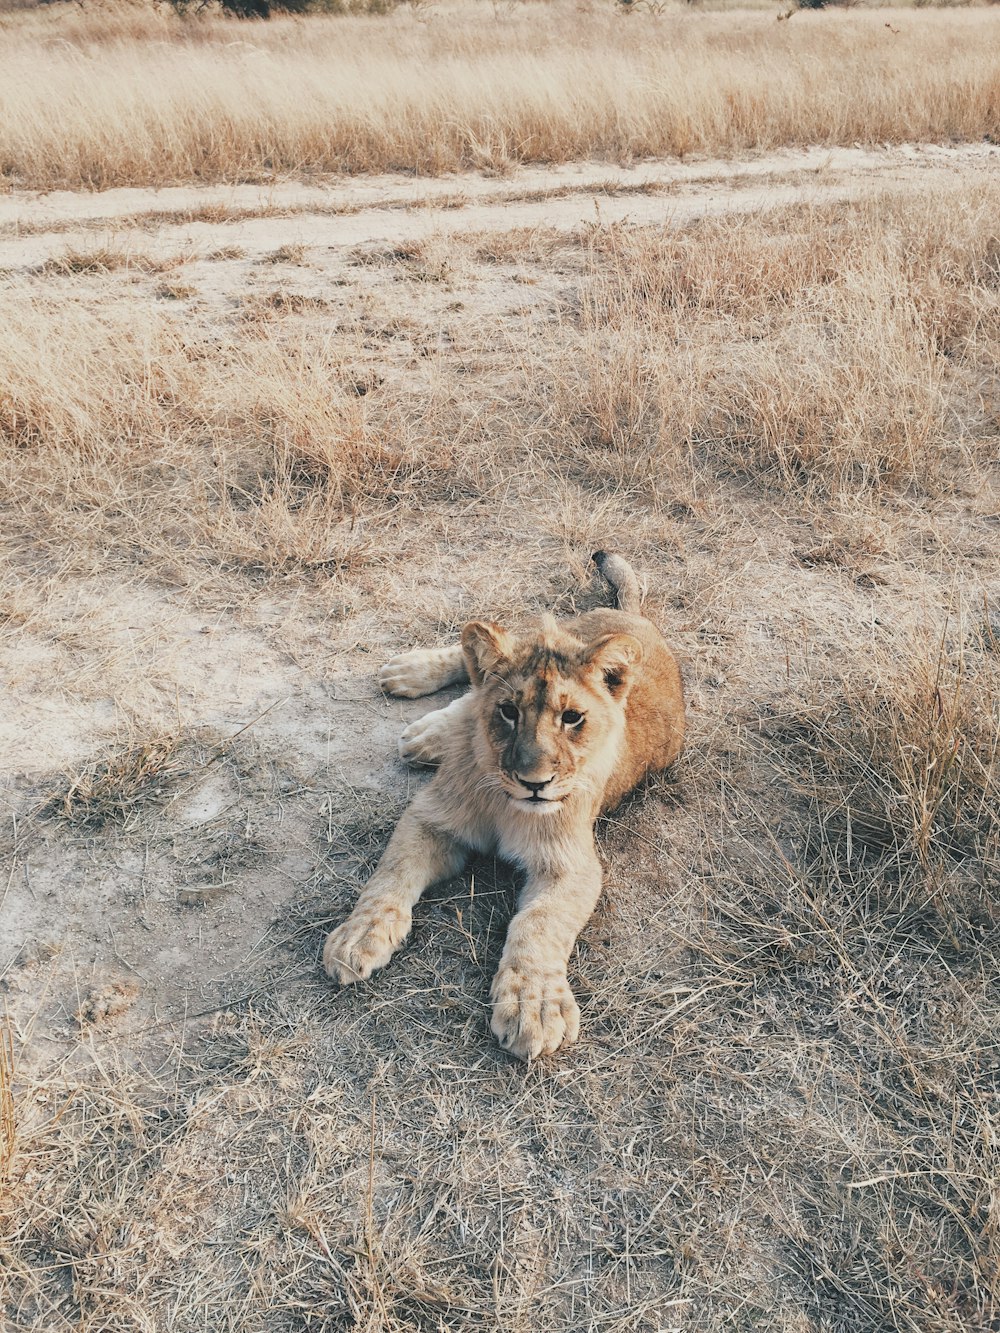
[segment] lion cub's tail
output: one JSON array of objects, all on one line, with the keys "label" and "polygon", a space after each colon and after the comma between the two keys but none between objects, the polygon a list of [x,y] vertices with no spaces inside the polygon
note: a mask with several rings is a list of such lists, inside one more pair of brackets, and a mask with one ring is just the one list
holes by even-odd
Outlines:
[{"label": "lion cub's tail", "polygon": [[642,593],[638,577],[630,564],[621,556],[601,550],[593,554],[592,559],[604,579],[614,591],[618,609],[631,613],[638,613],[641,607]]}]

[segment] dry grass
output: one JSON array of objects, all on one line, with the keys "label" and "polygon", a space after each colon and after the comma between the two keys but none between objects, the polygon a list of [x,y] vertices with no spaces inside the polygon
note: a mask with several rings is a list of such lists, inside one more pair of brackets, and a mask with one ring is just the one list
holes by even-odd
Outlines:
[{"label": "dry grass", "polygon": [[[344,542],[343,522],[353,495],[393,491],[405,465],[405,440],[394,443],[391,420],[375,418],[339,356],[318,338],[307,343],[262,335],[245,344],[193,338],[168,314],[95,314],[78,302],[50,302],[29,292],[24,300],[13,300],[4,332],[5,380],[0,390],[0,438],[4,446],[4,482],[20,503],[39,513],[47,511],[55,524],[116,534],[120,549],[160,549],[161,538],[194,555],[206,542],[236,561],[267,566],[337,561]],[[307,308],[305,298],[282,300],[291,309]]]},{"label": "dry grass", "polygon": [[436,173],[471,167],[503,172],[521,162],[738,152],[790,144],[977,139],[1000,132],[994,91],[999,71],[994,10],[905,10],[889,28],[883,11],[809,13],[777,25],[771,12],[633,14],[556,4],[523,6],[491,16],[472,4],[443,9],[430,20],[407,7],[388,17],[284,19],[250,27],[210,18],[180,21],[163,7],[90,10],[56,7],[1,18],[5,39],[0,64],[0,162],[4,178],[25,187],[137,185],[194,180],[265,180],[281,173],[403,170]]},{"label": "dry grass", "polygon": [[[870,857],[893,863],[895,878],[930,885],[952,864],[971,863],[989,879],[1000,870],[1000,668],[989,644],[953,645],[949,653],[943,640],[930,644],[924,639],[890,653],[883,648],[878,672],[842,682],[802,718],[804,754],[809,759],[812,797],[821,816],[824,844],[846,865]],[[947,627],[945,637],[953,641],[963,626]]]},{"label": "dry grass", "polygon": [[[682,230],[594,227],[569,240],[544,233],[434,242],[361,265],[310,252],[309,291],[214,293],[203,267],[179,275],[205,285],[183,319],[157,300],[155,274],[35,272],[8,278],[0,333],[3,538],[11,557],[0,600],[0,644],[39,654],[63,725],[120,689],[138,717],[128,747],[76,766],[66,802],[77,818],[26,821],[11,833],[17,954],[2,952],[19,1066],[13,1083],[18,1125],[8,1183],[0,1190],[0,1321],[12,1330],[365,1330],[367,1333],[968,1333],[1000,1318],[995,1096],[1000,1072],[995,368],[1000,362],[1000,199],[994,186],[915,203],[787,210]],[[489,978],[497,966],[514,886],[506,869],[477,861],[468,875],[434,890],[416,911],[414,941],[373,981],[334,994],[317,973],[318,944],[365,878],[405,800],[405,781],[388,759],[398,720],[374,695],[372,663],[411,642],[434,642],[472,614],[587,605],[586,554],[605,540],[650,574],[650,608],[680,649],[691,699],[691,742],[677,773],[647,788],[599,828],[607,894],[571,963],[584,1015],[578,1047],[530,1069],[511,1063],[487,1034]],[[193,687],[181,705],[166,686],[171,616],[178,617],[178,696],[219,635],[205,692],[226,693],[228,734],[259,715],[253,656],[267,656],[299,731],[256,730],[240,763],[192,766],[218,780],[213,802],[156,795],[168,757],[153,705],[102,664],[88,696],[76,660],[98,657],[74,602],[107,600],[129,678],[152,674],[171,708],[204,706]],[[50,773],[11,787],[21,812],[55,785]],[[446,282],[400,280],[447,253]],[[199,969],[215,989],[183,989]],[[80,898],[99,905],[94,933]]]},{"label": "dry grass", "polygon": [[[461,364],[512,369],[499,394],[478,394],[461,368],[424,378],[403,367],[427,355],[419,321],[378,313],[365,296],[332,333],[318,289],[252,295],[220,338],[212,312],[182,322],[163,305],[136,311],[123,299],[96,313],[73,285],[54,297],[41,281],[11,282],[7,297],[0,404],[3,482],[15,504],[65,530],[89,529],[105,550],[207,553],[262,568],[337,562],[354,539],[345,524],[359,504],[404,502],[415,487],[508,485],[510,448],[537,469],[661,498],[701,475],[750,475],[787,490],[835,496],[911,487],[937,493],[962,483],[995,449],[998,422],[985,377],[996,363],[1000,314],[996,191],[988,188],[967,193],[960,206],[899,203],[787,213],[779,225],[756,218],[707,222],[674,234],[618,227],[591,229],[574,247],[579,280],[576,311],[563,310],[557,327],[528,318],[511,331],[482,327],[479,346]],[[392,251],[390,268],[437,278],[484,261],[475,237],[465,243],[410,245]],[[388,386],[386,355],[397,346],[403,359]],[[536,264],[552,252],[536,242]]]},{"label": "dry grass", "polygon": [[17,1135],[17,1120],[14,1094],[15,1070],[13,1035],[6,1013],[0,1025],[0,1183],[5,1182],[13,1161]]},{"label": "dry grass", "polygon": [[186,283],[163,283],[157,289],[157,296],[165,300],[184,300],[192,298],[197,294],[195,288]]},{"label": "dry grass", "polygon": [[266,257],[266,262],[274,264],[283,263],[298,265],[303,263],[305,255],[305,247],[300,245],[283,245]]},{"label": "dry grass", "polygon": [[47,810],[79,826],[99,828],[108,823],[127,821],[137,808],[164,794],[165,785],[179,769],[177,735],[163,735],[129,745],[80,772],[70,776],[65,789],[49,799]]},{"label": "dry grass", "polygon": [[768,475],[783,486],[862,491],[900,483],[932,488],[966,461],[968,448],[995,448],[995,417],[977,397],[993,352],[1000,298],[995,266],[997,238],[989,193],[968,203],[951,233],[936,206],[908,218],[909,204],[833,214],[828,210],[787,214],[786,230],[761,231],[758,219],[711,221],[678,233],[613,227],[592,233],[596,280],[584,294],[582,329],[564,368],[556,401],[559,417],[618,485],[671,478],[676,485],[692,459],[712,467]]},{"label": "dry grass", "polygon": [[41,271],[70,274],[103,274],[121,270],[126,271],[132,270],[141,273],[160,272],[166,265],[148,256],[109,246],[104,246],[89,250],[68,249],[64,254],[54,257],[41,266]]}]

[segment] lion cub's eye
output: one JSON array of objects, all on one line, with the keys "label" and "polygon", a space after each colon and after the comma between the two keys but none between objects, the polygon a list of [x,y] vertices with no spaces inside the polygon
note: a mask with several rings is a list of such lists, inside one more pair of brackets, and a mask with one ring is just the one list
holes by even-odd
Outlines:
[{"label": "lion cub's eye", "polygon": [[519,717],[519,711],[517,707],[514,703],[508,701],[499,705],[499,712],[502,718],[511,725],[516,724]]},{"label": "lion cub's eye", "polygon": [[584,715],[579,711],[572,709],[567,709],[562,714],[562,721],[565,726],[572,728],[580,727],[584,719]]}]

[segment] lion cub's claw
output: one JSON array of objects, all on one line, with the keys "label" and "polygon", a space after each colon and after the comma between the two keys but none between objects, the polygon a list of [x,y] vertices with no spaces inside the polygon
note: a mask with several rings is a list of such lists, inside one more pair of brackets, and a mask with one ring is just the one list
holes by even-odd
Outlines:
[{"label": "lion cub's claw", "polygon": [[528,971],[522,972],[510,965],[499,970],[492,987],[493,1011],[491,1029],[503,1047],[519,1058],[526,1060],[550,1053],[577,1040],[580,1024],[580,1011],[565,975]]},{"label": "lion cub's claw", "polygon": [[330,978],[341,985],[348,985],[367,978],[375,971],[386,965],[409,931],[410,925],[409,915],[396,908],[382,908],[378,913],[356,912],[344,923],[328,935],[323,950],[323,966]]}]

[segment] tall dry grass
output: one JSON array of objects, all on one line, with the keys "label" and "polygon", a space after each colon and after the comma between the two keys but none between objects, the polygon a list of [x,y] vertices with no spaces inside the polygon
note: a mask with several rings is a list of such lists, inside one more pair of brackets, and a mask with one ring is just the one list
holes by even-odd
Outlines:
[{"label": "tall dry grass", "polygon": [[31,294],[10,299],[0,345],[0,494],[10,514],[31,514],[67,537],[99,532],[114,536],[121,549],[163,550],[161,543],[195,558],[199,551],[272,570],[290,561],[314,565],[338,560],[344,521],[357,497],[391,491],[405,475],[408,442],[391,409],[380,413],[352,389],[349,369],[321,337],[304,342],[257,335],[227,345],[210,336],[192,337],[180,318],[128,309],[89,309],[86,302],[51,302]]},{"label": "tall dry grass", "polygon": [[805,782],[823,837],[842,865],[892,862],[894,882],[936,888],[949,866],[970,866],[988,882],[1000,869],[1000,666],[990,634],[980,631],[985,618],[974,610],[952,620],[943,633],[911,634],[903,644],[881,644],[861,670],[848,672],[838,681],[819,684],[807,710],[794,722],[798,737],[792,748],[807,775]]},{"label": "tall dry grass", "polygon": [[579,325],[566,333],[550,402],[553,435],[561,449],[574,441],[589,470],[618,486],[676,479],[692,466],[767,477],[785,487],[861,493],[901,486],[934,487],[954,481],[956,469],[996,452],[996,422],[986,392],[1000,332],[1000,276],[995,191],[989,187],[922,203],[890,198],[847,209],[789,209],[768,223],[757,217],[708,220],[685,230],[598,228],[590,234],[592,280],[584,288]]},{"label": "tall dry grass", "polygon": [[381,17],[286,19],[250,26],[209,18],[184,22],[162,11],[64,12],[61,8],[0,19],[0,175],[11,184],[31,188],[157,184],[193,180],[262,180],[277,173],[402,171],[505,170],[521,162],[738,152],[792,144],[977,139],[1000,132],[1000,15],[989,9],[950,11],[908,10],[889,25],[883,12],[809,13],[778,25],[770,12],[624,14],[609,8],[557,3],[495,13],[474,4]]},{"label": "tall dry grass", "polygon": [[[980,187],[916,206],[905,200],[706,222],[685,230],[595,228],[575,240],[578,293],[555,321],[489,321],[476,331],[482,347],[427,361],[429,375],[385,371],[385,347],[399,342],[406,322],[381,329],[363,295],[333,327],[322,311],[285,298],[264,301],[265,319],[247,319],[259,303],[224,325],[153,302],[90,299],[101,274],[63,275],[58,268],[8,283],[0,339],[0,479],[10,524],[43,522],[76,539],[89,529],[104,551],[153,550],[247,562],[264,569],[338,561],[358,511],[459,486],[479,494],[537,482],[554,469],[611,492],[665,498],[698,476],[740,475],[794,492],[861,497],[906,489],[935,492],[969,485],[996,454],[997,422],[988,385],[1000,357],[1000,214],[996,189]],[[480,241],[449,249],[458,266],[473,264]],[[121,276],[123,298],[156,276]]]}]

